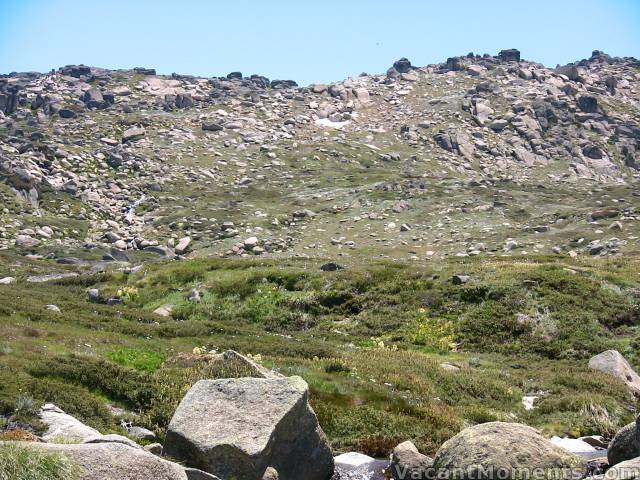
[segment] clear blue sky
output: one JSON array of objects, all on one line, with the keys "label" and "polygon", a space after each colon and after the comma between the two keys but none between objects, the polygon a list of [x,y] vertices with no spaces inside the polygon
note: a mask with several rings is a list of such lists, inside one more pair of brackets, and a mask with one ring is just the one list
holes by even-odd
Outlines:
[{"label": "clear blue sky", "polygon": [[81,63],[109,68],[152,67],[162,74],[176,73],[217,76],[238,70],[246,75],[257,73],[273,78],[294,79],[301,84],[335,81],[364,72],[379,73],[386,71],[395,59],[405,56],[418,66],[444,61],[447,57],[472,52],[495,54],[503,48],[519,47],[524,58],[539,61],[549,66],[589,57],[592,50],[599,49],[613,55],[640,57],[640,0],[423,0],[243,0],[180,0],[0,0],[0,74],[15,71],[46,71],[69,63]]}]

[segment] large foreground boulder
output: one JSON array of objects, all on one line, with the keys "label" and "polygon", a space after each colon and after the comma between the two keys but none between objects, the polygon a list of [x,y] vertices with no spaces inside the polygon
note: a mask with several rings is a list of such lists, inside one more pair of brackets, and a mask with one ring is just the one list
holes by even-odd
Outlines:
[{"label": "large foreground boulder", "polygon": [[602,372],[618,378],[625,383],[631,392],[640,396],[640,377],[633,369],[626,359],[617,350],[608,350],[593,357],[589,360],[588,367]]},{"label": "large foreground boulder", "polygon": [[201,380],[194,385],[182,400],[169,425],[164,446],[164,453],[189,465],[207,471],[227,480],[260,480],[269,466],[279,473],[279,480],[325,480],[331,477],[334,467],[333,457],[324,434],[320,428],[315,414],[308,404],[308,385],[299,377],[277,378],[252,378]]},{"label": "large foreground boulder", "polygon": [[607,455],[608,463],[612,466],[624,461],[632,459],[640,456],[640,437],[638,423],[639,419],[625,426],[618,431],[609,445]]},{"label": "large foreground boulder", "polygon": [[585,461],[581,458],[569,453],[545,439],[534,429],[526,425],[515,423],[491,422],[467,428],[443,444],[437,452],[434,459],[434,469],[437,475],[445,475],[441,478],[455,478],[459,480],[470,480],[493,479],[508,480],[521,477],[528,472],[545,472],[544,478],[582,478],[587,471]]},{"label": "large foreground boulder", "polygon": [[[79,473],[77,480],[209,480],[220,480],[204,472],[187,469],[178,464],[160,458],[146,451],[140,447],[135,448],[126,444],[115,442],[72,444],[60,444],[29,442],[11,442],[12,447],[57,452],[68,458],[78,467]],[[9,444],[0,442],[0,446]]]}]

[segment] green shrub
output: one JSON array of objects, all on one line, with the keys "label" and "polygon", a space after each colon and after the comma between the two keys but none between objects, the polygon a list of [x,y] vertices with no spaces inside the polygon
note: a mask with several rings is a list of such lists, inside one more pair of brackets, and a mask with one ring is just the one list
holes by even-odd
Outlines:
[{"label": "green shrub", "polygon": [[153,394],[155,385],[153,379],[147,374],[104,360],[86,356],[75,355],[51,357],[29,368],[29,373],[36,377],[58,379],[100,392],[115,400],[121,401],[133,408],[139,409],[148,403]]},{"label": "green shrub", "polygon": [[150,373],[155,372],[162,364],[164,360],[164,356],[156,352],[149,350],[133,348],[119,347],[106,354],[108,359],[116,363],[142,371]]},{"label": "green shrub", "polygon": [[21,395],[16,401],[14,411],[17,416],[26,417],[32,416],[38,413],[38,409],[36,406],[33,398],[23,395]]}]

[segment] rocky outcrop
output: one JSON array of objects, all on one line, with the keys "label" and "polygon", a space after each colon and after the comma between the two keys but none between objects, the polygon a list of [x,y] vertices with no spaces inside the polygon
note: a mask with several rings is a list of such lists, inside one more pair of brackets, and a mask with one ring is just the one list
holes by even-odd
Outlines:
[{"label": "rocky outcrop", "polygon": [[626,384],[630,391],[635,395],[640,395],[640,377],[633,369],[626,359],[617,350],[608,350],[593,357],[589,361],[588,366],[590,369],[597,370],[617,378]]},{"label": "rocky outcrop", "polygon": [[[584,460],[554,445],[539,434],[537,430],[525,425],[516,423],[490,422],[465,429],[443,444],[437,452],[434,459],[434,469],[437,474],[454,474],[461,480],[482,478],[507,480],[517,478],[525,471],[540,469],[555,478],[569,478],[586,473],[586,464]],[[478,475],[488,475],[483,477]]]},{"label": "rocky outcrop", "polygon": [[10,159],[0,154],[0,180],[6,183],[16,191],[20,197],[36,205],[38,198],[38,188],[42,180],[40,173],[40,169],[34,164],[26,160],[18,159]]},{"label": "rocky outcrop", "polygon": [[331,476],[334,467],[333,458],[326,439],[308,402],[308,386],[300,377],[283,378],[249,378],[210,380],[201,380],[194,385],[182,400],[169,425],[164,446],[164,453],[193,466],[227,479],[260,480],[269,466],[275,468],[281,480],[326,480]]}]

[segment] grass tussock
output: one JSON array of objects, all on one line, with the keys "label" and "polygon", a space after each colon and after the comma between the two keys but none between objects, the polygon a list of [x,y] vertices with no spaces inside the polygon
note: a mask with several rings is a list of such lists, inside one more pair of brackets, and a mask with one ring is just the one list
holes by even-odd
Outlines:
[{"label": "grass tussock", "polygon": [[25,447],[14,443],[5,443],[0,446],[0,480],[74,480],[79,478],[79,468],[70,459],[59,453]]}]

